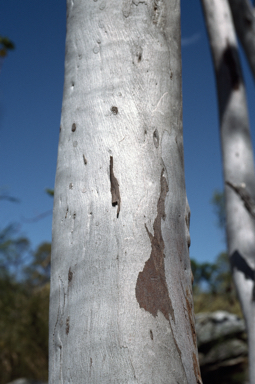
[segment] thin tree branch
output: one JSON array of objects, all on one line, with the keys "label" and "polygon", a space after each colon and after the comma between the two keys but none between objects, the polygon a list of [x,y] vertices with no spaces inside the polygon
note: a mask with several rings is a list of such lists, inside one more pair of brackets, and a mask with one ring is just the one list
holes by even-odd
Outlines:
[{"label": "thin tree branch", "polygon": [[31,223],[36,222],[50,215],[51,213],[52,215],[52,210],[53,209],[49,210],[38,215],[32,218],[24,218],[23,216],[22,221],[23,221],[27,223]]},{"label": "thin tree branch", "polygon": [[21,201],[17,198],[11,196],[5,195],[1,195],[0,198],[0,200],[6,200],[12,202],[17,202],[17,203]]},{"label": "thin tree branch", "polygon": [[228,181],[226,181],[226,184],[229,186],[237,193],[244,203],[244,205],[247,210],[251,215],[255,220],[255,203],[254,201],[249,194],[246,188],[246,185],[243,183],[239,185],[236,185]]}]

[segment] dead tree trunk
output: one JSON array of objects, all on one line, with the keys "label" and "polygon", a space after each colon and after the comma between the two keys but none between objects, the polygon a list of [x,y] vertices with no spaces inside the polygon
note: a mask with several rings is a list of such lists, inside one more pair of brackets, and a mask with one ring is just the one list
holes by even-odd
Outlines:
[{"label": "dead tree trunk", "polygon": [[255,80],[255,11],[254,7],[251,2],[251,0],[229,0],[229,2],[237,34],[245,52],[251,70],[253,74]]},{"label": "dead tree trunk", "polygon": [[255,222],[251,212],[255,195],[255,182],[253,153],[250,134],[245,91],[238,54],[236,38],[229,5],[227,0],[202,0],[214,64],[217,83],[219,110],[223,168],[225,183],[225,193],[227,222],[226,227],[227,233],[228,251],[234,279],[246,323],[249,343],[250,379],[250,384],[255,384],[255,299],[254,282],[255,260]]}]

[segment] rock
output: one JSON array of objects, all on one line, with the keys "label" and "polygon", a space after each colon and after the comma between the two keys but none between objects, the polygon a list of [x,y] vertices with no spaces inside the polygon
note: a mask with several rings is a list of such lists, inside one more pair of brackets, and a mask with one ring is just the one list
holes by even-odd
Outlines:
[{"label": "rock", "polygon": [[222,344],[222,343],[217,344],[211,348],[209,350],[206,354],[201,354],[200,359],[200,365],[211,364],[215,364],[215,363],[223,365],[232,365],[236,362],[240,361],[239,357],[247,356],[247,347],[246,343],[242,341],[237,339],[228,340]]},{"label": "rock", "polygon": [[218,311],[211,313],[201,313],[196,315],[196,325],[197,339],[198,347],[210,342],[215,341],[223,337],[236,335],[241,334],[245,332],[245,325],[244,320],[238,317],[237,315],[231,314],[225,311]]},{"label": "rock", "polygon": [[218,311],[211,313],[201,313],[196,315],[196,324],[197,340],[201,372],[204,384],[211,383],[223,384],[238,383],[242,384],[247,383],[248,369],[247,359],[248,353],[247,338],[245,330],[245,324],[244,320],[233,314],[223,311]]}]

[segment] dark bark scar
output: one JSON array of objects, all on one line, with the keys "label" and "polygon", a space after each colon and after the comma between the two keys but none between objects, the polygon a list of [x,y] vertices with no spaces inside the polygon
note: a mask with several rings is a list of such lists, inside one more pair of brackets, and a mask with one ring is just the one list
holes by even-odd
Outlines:
[{"label": "dark bark scar", "polygon": [[150,257],[146,262],[143,271],[139,273],[136,285],[136,298],[141,308],[143,308],[155,317],[160,310],[167,320],[170,321],[169,314],[175,323],[175,316],[168,290],[165,274],[164,257],[165,259],[164,250],[164,243],[161,231],[161,219],[165,220],[165,200],[167,192],[169,191],[166,179],[163,175],[164,170],[161,171],[161,191],[157,205],[157,215],[153,225],[154,235],[151,234],[145,223],[145,227],[151,242],[151,252]]},{"label": "dark bark scar", "polygon": [[111,185],[112,203],[113,208],[114,206],[118,205],[117,215],[117,219],[119,216],[121,199],[120,196],[119,185],[118,181],[114,174],[113,169],[113,158],[114,157],[110,156],[110,181]]},{"label": "dark bark scar", "polygon": [[118,113],[118,108],[116,106],[112,106],[111,108],[111,112],[115,115],[119,114]]},{"label": "dark bark scar", "polygon": [[68,285],[70,285],[73,277],[73,271],[72,273],[71,268],[70,266],[68,273]]},{"label": "dark bark scar", "polygon": [[227,41],[227,46],[223,54],[223,59],[228,69],[229,74],[231,81],[232,87],[234,90],[238,90],[240,86],[241,82],[240,70],[237,55],[236,48],[231,46]]}]

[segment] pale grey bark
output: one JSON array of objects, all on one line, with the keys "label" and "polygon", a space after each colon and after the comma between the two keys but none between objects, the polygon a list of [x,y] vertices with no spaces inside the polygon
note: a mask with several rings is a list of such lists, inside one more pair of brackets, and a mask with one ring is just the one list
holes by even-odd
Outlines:
[{"label": "pale grey bark", "polygon": [[178,0],[139,0],[67,0],[67,26],[64,91],[54,199],[51,289],[50,306],[50,350],[49,383],[143,384],[162,383],[201,383],[200,379],[194,323],[190,263],[188,250],[189,236],[189,210],[186,200],[183,157],[181,74],[180,29],[180,6]]},{"label": "pale grey bark", "polygon": [[253,153],[250,134],[245,91],[238,54],[236,38],[229,6],[227,0],[202,0],[216,74],[219,106],[221,143],[224,175],[226,186],[225,190],[227,223],[227,233],[228,249],[234,280],[238,293],[246,323],[249,342],[250,384],[255,384],[255,307],[254,284],[255,256],[255,222],[249,211],[254,199],[255,183]]},{"label": "pale grey bark", "polygon": [[229,2],[237,34],[239,38],[244,50],[252,72],[255,80],[255,11],[253,6],[250,0],[229,0]]}]

